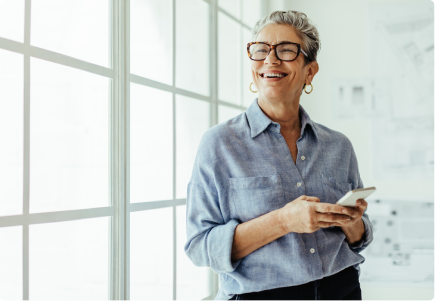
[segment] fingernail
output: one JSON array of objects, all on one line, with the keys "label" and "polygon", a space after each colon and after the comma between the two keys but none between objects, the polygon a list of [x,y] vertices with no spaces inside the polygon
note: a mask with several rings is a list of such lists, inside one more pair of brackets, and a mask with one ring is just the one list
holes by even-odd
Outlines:
[{"label": "fingernail", "polygon": [[357,204],[361,204],[361,201],[357,201]]},{"label": "fingernail", "polygon": [[343,209],[342,211],[343,213],[347,213],[349,212],[345,209]]}]

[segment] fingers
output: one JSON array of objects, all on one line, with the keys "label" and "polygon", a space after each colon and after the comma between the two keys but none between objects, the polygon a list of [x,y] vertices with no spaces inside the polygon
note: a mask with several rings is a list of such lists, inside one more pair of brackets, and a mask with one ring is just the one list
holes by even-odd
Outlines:
[{"label": "fingers", "polygon": [[316,224],[316,226],[312,226],[312,232],[314,232],[321,228],[328,228],[334,226],[342,227],[345,225],[342,225],[347,223],[342,222],[334,221],[336,222],[318,221]]},{"label": "fingers", "polygon": [[357,207],[358,207],[364,210],[367,209],[368,203],[363,199],[358,199],[357,202]]},{"label": "fingers", "polygon": [[320,203],[320,199],[319,198],[310,196],[303,195],[299,197],[302,201],[303,200],[310,202],[313,202]]},{"label": "fingers", "polygon": [[347,207],[342,209],[342,211],[343,213],[348,215],[353,218],[357,218],[361,216],[364,212],[364,211],[367,207],[367,202],[363,199],[359,199],[358,198],[356,207],[352,208],[353,207]]},{"label": "fingers", "polygon": [[346,214],[341,210],[349,208],[344,206],[327,203],[320,203],[315,205],[315,211],[321,213],[327,213]]},{"label": "fingers", "polygon": [[337,226],[337,224],[335,223],[323,222],[319,221],[318,224],[319,227],[321,228],[325,228],[333,226]]},{"label": "fingers", "polygon": [[347,208],[346,208],[342,210],[342,213],[352,218],[356,218],[360,216],[361,214],[362,216],[362,214],[359,209]]},{"label": "fingers", "polygon": [[363,199],[359,199],[360,204],[359,205],[357,201],[357,206],[355,207],[347,207],[339,205],[332,204],[326,203],[322,203],[316,204],[316,209],[315,207],[316,212],[323,213],[328,213],[344,214],[349,216],[353,218],[356,218],[360,216],[364,211],[367,207],[367,202]]},{"label": "fingers", "polygon": [[319,198],[304,195],[299,197],[300,200],[313,203],[309,205],[311,208],[310,213],[309,222],[311,229],[318,229],[322,227],[329,227],[333,226],[350,227],[356,220],[360,219],[368,203],[363,199],[357,200],[357,207],[347,207],[339,205],[328,203],[321,203]]},{"label": "fingers", "polygon": [[308,199],[305,201],[314,202],[320,203],[320,199],[316,198],[311,198],[309,199]]},{"label": "fingers", "polygon": [[349,216],[342,214],[338,214],[330,213],[332,214],[324,213],[316,213],[317,221],[320,222],[329,222],[327,223],[341,222],[345,224],[349,222],[351,220]]}]

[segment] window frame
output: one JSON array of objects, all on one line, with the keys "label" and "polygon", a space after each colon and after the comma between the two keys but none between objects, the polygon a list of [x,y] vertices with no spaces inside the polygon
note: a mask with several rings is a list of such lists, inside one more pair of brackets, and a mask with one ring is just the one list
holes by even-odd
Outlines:
[{"label": "window frame", "polygon": [[[209,4],[209,45],[210,57],[209,64],[210,97],[176,87],[176,0],[172,0],[173,62],[173,84],[168,85],[130,73],[130,0],[107,0],[109,4],[109,53],[110,67],[104,67],[52,51],[30,45],[31,25],[31,0],[25,0],[24,21],[24,43],[18,42],[0,37],[0,48],[22,54],[24,61],[24,90],[23,101],[24,105],[23,172],[23,214],[10,216],[0,216],[0,227],[22,226],[23,236],[23,300],[29,300],[29,225],[34,224],[77,220],[86,218],[111,217],[109,240],[109,277],[108,298],[129,300],[130,296],[130,279],[129,275],[130,257],[130,212],[170,207],[173,209],[173,299],[176,300],[177,276],[177,245],[176,214],[177,206],[186,205],[186,199],[176,199],[176,95],[182,95],[210,103],[210,128],[218,123],[218,105],[225,106],[245,111],[246,107],[223,101],[218,99],[218,12],[223,13],[240,25],[240,55],[244,56],[243,28],[251,30],[249,26],[220,7],[217,0],[201,0]],[[112,80],[110,88],[109,131],[110,205],[105,207],[40,213],[29,213],[30,138],[30,56],[96,74]],[[130,82],[154,88],[172,93],[173,139],[173,199],[150,202],[130,203],[130,177]],[[212,300],[216,296],[219,286],[218,275],[209,268],[209,283],[212,294],[204,299]],[[268,1],[262,0],[262,16],[268,9]],[[241,59],[239,69],[241,81],[243,84],[243,62]],[[243,1],[239,1],[242,13]]]}]

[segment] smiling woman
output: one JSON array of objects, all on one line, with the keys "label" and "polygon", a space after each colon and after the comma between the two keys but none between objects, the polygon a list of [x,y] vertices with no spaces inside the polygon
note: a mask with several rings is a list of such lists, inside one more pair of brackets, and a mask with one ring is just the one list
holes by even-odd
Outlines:
[{"label": "smiling woman", "polygon": [[[248,55],[252,61],[252,76],[256,87],[261,91],[260,93],[267,97],[272,101],[285,95],[287,99],[298,99],[297,95],[300,95],[305,85],[310,85],[319,68],[317,61],[309,61],[309,55],[302,48],[304,41],[293,26],[286,24],[269,24],[260,31],[257,36],[257,40],[267,40],[267,42],[254,42],[248,44]],[[302,52],[303,56],[298,55]],[[298,105],[299,102],[293,103]],[[281,40],[277,39],[281,36]],[[315,55],[310,56],[315,58]]]},{"label": "smiling woman", "polygon": [[[305,14],[297,11],[275,11],[257,22],[253,30],[253,41],[247,44],[248,55],[251,60],[251,75],[259,95],[244,113],[209,129],[202,137],[196,157],[191,179],[188,185],[186,213],[187,231],[186,253],[196,266],[209,266],[220,275],[221,285],[216,299],[256,300],[303,299],[361,299],[359,280],[359,265],[366,259],[359,254],[372,242],[372,226],[366,212],[368,203],[362,199],[360,204],[353,208],[344,208],[335,203],[350,190],[363,187],[354,150],[350,141],[345,135],[312,121],[300,103],[301,92],[311,93],[313,80],[320,68],[316,59],[320,45],[319,34]],[[309,92],[305,90],[306,86],[312,86]]]}]

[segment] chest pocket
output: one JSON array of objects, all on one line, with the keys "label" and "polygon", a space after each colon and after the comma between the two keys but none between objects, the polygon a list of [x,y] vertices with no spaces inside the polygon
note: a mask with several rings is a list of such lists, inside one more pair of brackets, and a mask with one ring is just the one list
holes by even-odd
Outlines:
[{"label": "chest pocket", "polygon": [[234,205],[236,211],[242,222],[245,222],[282,207],[286,204],[281,178],[278,174],[273,176],[236,178],[230,178],[230,200]]},{"label": "chest pocket", "polygon": [[322,175],[322,182],[324,193],[325,199],[320,201],[322,201],[334,204],[349,191],[352,190],[352,183],[342,182],[337,181],[335,178]]}]

